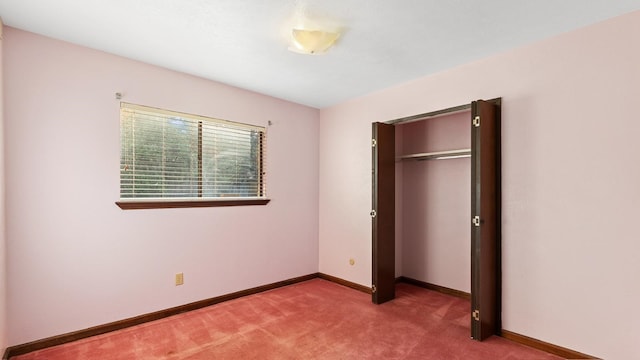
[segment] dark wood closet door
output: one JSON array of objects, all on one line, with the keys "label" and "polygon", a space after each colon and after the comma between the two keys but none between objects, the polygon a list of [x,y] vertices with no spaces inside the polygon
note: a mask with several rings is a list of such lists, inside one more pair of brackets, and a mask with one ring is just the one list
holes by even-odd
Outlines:
[{"label": "dark wood closet door", "polygon": [[394,125],[379,123],[372,123],[372,208],[371,212],[372,220],[372,301],[377,304],[392,300],[395,296],[395,129]]},{"label": "dark wood closet door", "polygon": [[472,103],[472,111],[471,122],[472,129],[471,210],[471,242],[471,278],[471,296],[472,300],[471,337],[476,340],[482,340],[500,331],[501,285],[500,259],[500,110],[495,101],[485,101],[479,100]]}]

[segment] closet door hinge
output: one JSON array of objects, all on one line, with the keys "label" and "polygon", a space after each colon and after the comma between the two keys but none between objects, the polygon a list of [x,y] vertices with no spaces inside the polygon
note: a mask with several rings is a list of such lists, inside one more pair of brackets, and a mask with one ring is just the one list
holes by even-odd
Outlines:
[{"label": "closet door hinge", "polygon": [[472,220],[473,225],[477,227],[481,226],[480,225],[480,217],[478,216],[474,216]]},{"label": "closet door hinge", "polygon": [[372,218],[375,218],[377,213],[376,214],[376,210],[371,210],[370,215]]},{"label": "closet door hinge", "polygon": [[472,318],[476,321],[480,321],[480,314],[479,310],[474,310],[472,313]]},{"label": "closet door hinge", "polygon": [[372,147],[376,147],[377,143],[376,139],[372,139]]},{"label": "closet door hinge", "polygon": [[473,124],[475,127],[479,127],[480,125],[480,116],[475,116],[473,120]]},{"label": "closet door hinge", "polygon": [[372,286],[372,290],[371,288],[372,293],[376,293],[377,291],[376,285],[374,283]]}]

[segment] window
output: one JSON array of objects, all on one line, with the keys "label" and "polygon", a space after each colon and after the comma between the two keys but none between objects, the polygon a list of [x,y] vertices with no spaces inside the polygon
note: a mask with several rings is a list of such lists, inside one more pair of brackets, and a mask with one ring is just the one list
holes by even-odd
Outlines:
[{"label": "window", "polygon": [[264,175],[265,171],[265,128],[256,126],[130,104],[121,102],[120,120],[121,142],[120,173],[120,201],[116,203],[123,209],[167,207],[250,205],[266,204]]}]

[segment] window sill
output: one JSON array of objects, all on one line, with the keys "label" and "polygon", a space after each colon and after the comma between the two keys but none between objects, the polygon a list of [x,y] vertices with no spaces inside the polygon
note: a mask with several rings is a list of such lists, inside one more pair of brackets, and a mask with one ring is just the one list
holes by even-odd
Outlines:
[{"label": "window sill", "polygon": [[270,199],[262,198],[224,198],[214,200],[210,199],[204,200],[178,199],[174,200],[168,199],[138,200],[129,200],[117,201],[115,204],[123,210],[152,209],[175,208],[213,207],[234,206],[267,205],[270,201]]}]

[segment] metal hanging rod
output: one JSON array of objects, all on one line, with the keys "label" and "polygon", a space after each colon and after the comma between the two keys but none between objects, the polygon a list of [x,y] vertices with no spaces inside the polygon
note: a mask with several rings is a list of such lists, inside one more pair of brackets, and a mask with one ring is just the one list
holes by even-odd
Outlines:
[{"label": "metal hanging rod", "polygon": [[455,149],[457,150],[452,150],[433,152],[421,153],[404,155],[397,157],[397,160],[415,160],[419,161],[426,160],[440,160],[447,159],[462,158],[471,157],[471,149]]}]

